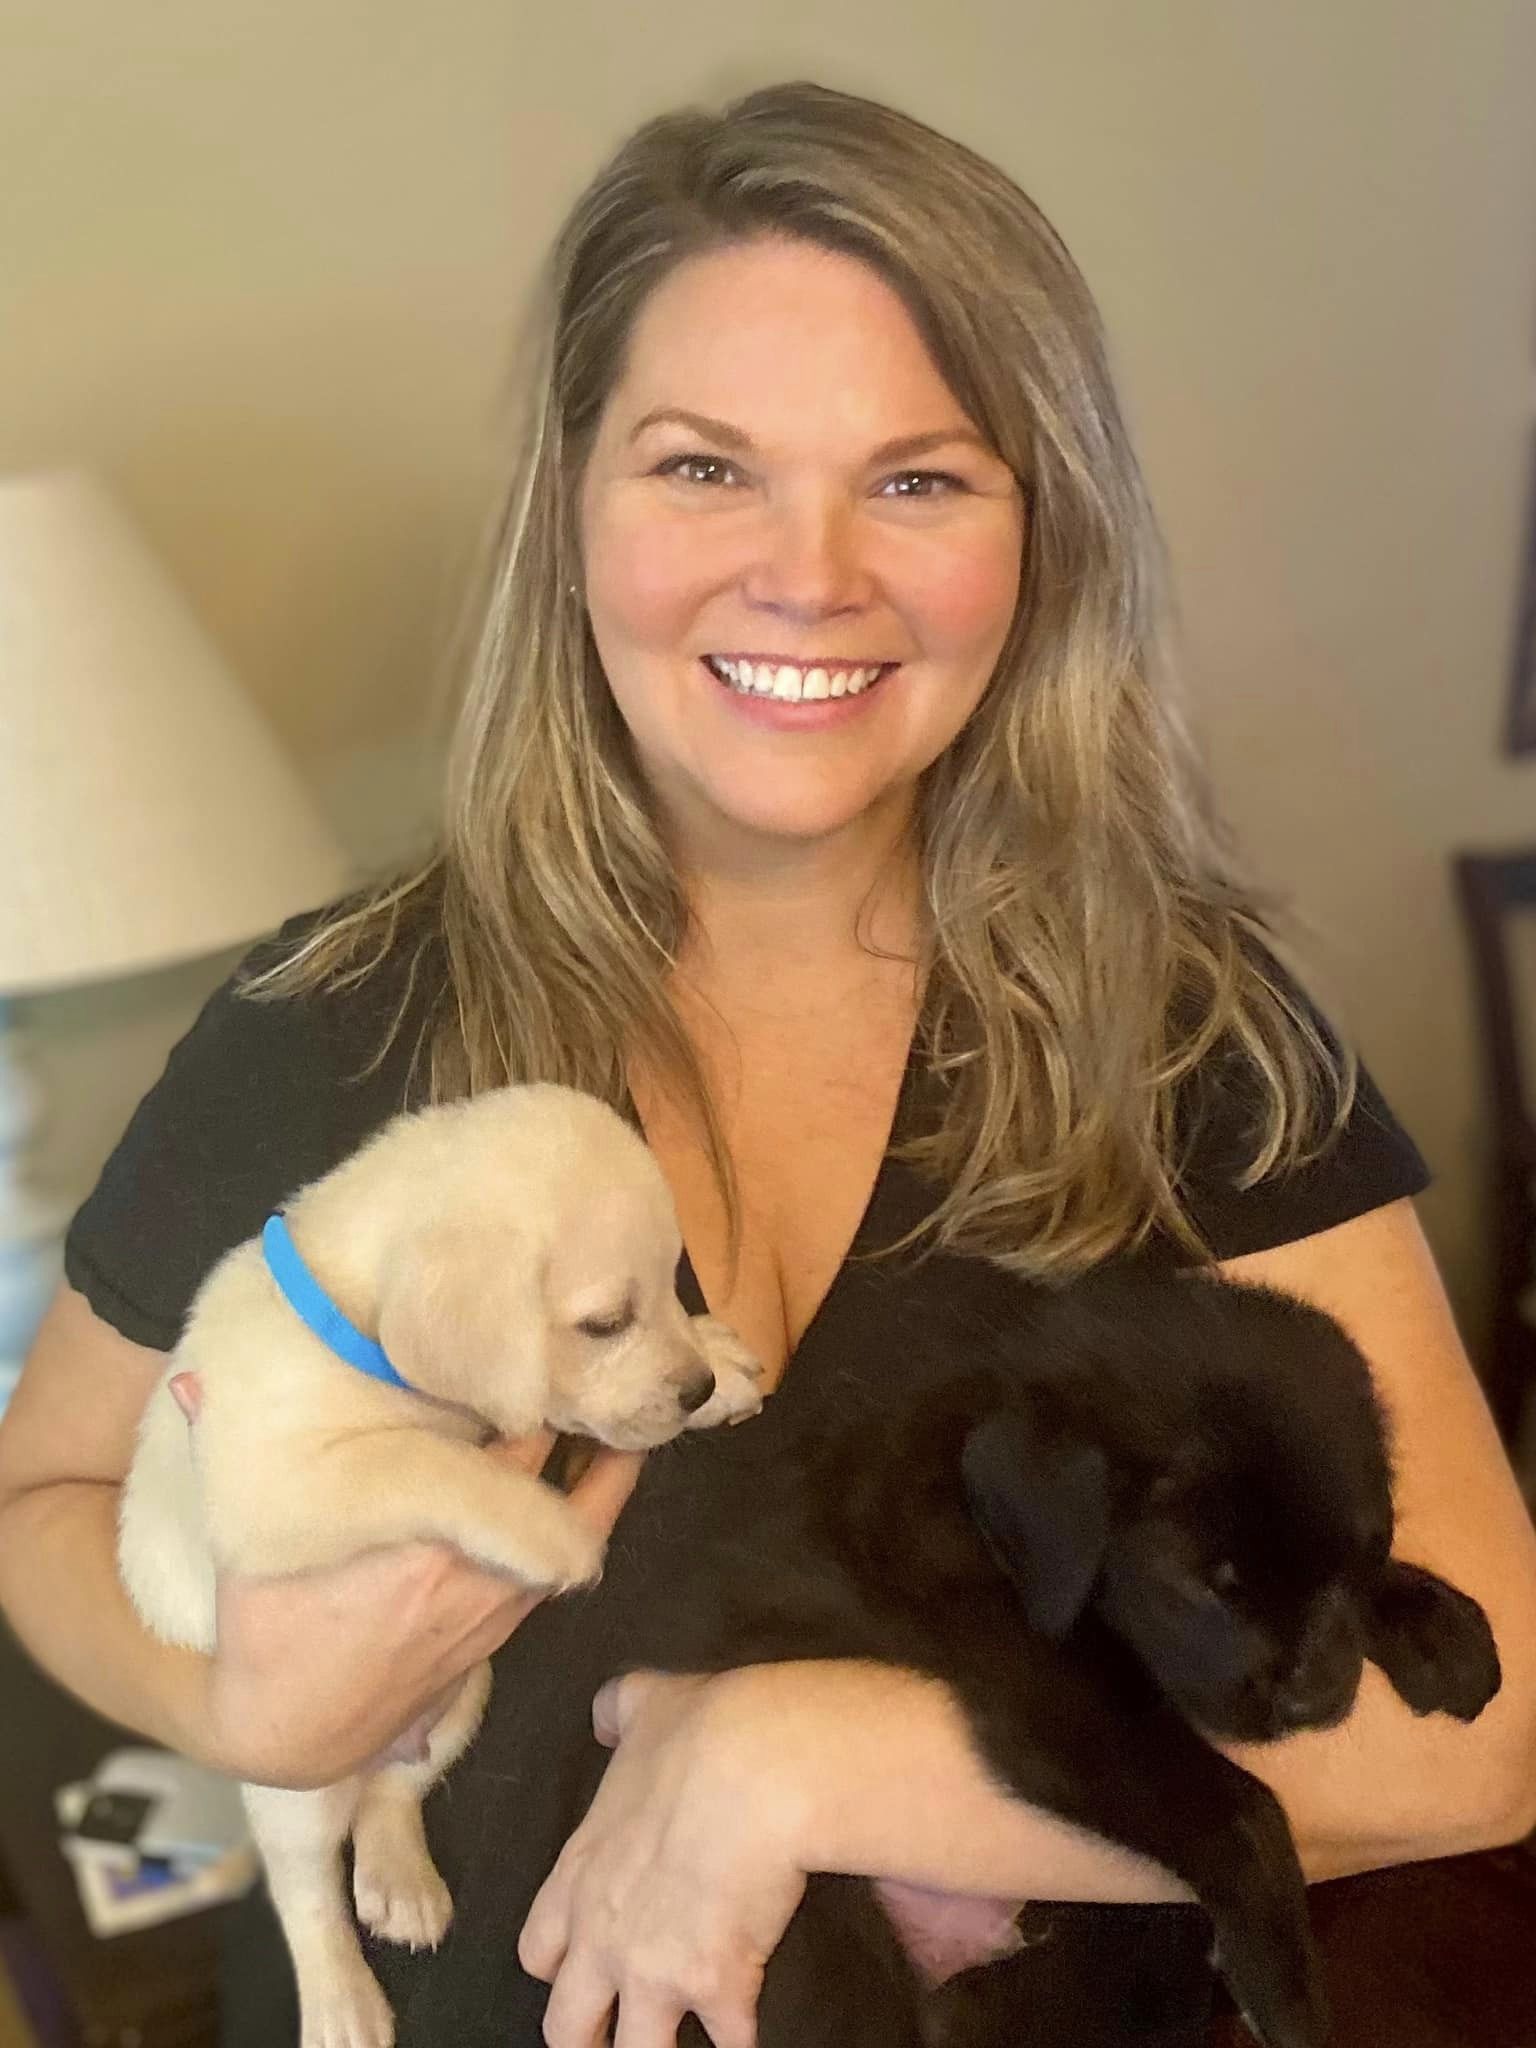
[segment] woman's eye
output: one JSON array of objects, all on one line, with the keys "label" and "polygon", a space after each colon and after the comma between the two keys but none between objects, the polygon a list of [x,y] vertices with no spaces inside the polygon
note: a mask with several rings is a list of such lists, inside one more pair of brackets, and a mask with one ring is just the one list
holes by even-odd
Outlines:
[{"label": "woman's eye", "polygon": [[655,473],[695,484],[716,485],[735,480],[735,473],[731,466],[720,458],[699,454],[684,454],[667,459]]},{"label": "woman's eye", "polygon": [[933,471],[912,471],[900,473],[890,479],[881,489],[895,496],[910,499],[929,499],[964,491],[966,487],[962,479],[950,473]]}]

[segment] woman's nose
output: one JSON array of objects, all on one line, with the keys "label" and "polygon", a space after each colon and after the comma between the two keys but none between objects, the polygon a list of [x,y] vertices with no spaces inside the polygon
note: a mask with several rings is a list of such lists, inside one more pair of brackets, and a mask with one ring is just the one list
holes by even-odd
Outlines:
[{"label": "woman's nose", "polygon": [[835,502],[819,500],[770,507],[763,529],[761,543],[746,580],[746,594],[753,604],[795,623],[813,623],[847,611],[857,611],[869,602],[871,579],[861,557],[854,510]]}]

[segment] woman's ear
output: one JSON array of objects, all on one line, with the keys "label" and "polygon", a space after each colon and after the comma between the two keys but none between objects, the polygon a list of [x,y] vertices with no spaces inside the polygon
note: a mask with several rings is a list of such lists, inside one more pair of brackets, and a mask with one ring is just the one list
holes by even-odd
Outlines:
[{"label": "woman's ear", "polygon": [[533,1248],[504,1229],[440,1224],[413,1232],[399,1248],[383,1281],[379,1317],[379,1342],[395,1368],[412,1387],[481,1412],[504,1435],[527,1434],[543,1422],[548,1390],[548,1325]]},{"label": "woman's ear", "polygon": [[1370,1595],[1362,1601],[1365,1629],[1364,1650],[1416,1715],[1442,1711],[1466,1722],[1474,1719],[1500,1690],[1501,1670],[1493,1635],[1481,1605],[1425,1569],[1389,1559]]},{"label": "woman's ear", "polygon": [[1046,1438],[1020,1414],[999,1411],[975,1425],[965,1440],[960,1464],[971,1510],[996,1559],[1015,1586],[1031,1626],[1055,1640],[1065,1636],[1086,1605],[1104,1560],[1109,1534],[1107,1467],[1103,1454],[1092,1445],[1064,1437]]}]

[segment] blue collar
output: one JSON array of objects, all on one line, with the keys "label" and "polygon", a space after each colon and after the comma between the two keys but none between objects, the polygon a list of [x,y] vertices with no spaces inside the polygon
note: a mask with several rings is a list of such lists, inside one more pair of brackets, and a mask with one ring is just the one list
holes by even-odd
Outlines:
[{"label": "blue collar", "polygon": [[385,1384],[408,1391],[414,1391],[392,1365],[381,1345],[361,1333],[320,1285],[303,1260],[281,1215],[273,1214],[264,1225],[261,1241],[266,1263],[279,1289],[302,1322],[338,1357],[365,1374]]}]

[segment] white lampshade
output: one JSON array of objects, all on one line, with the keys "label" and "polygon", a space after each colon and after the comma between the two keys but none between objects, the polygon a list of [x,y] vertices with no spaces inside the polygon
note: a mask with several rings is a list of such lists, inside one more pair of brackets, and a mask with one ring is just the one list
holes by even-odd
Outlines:
[{"label": "white lampshade", "polygon": [[73,472],[0,479],[0,998],[161,966],[242,943],[347,886],[348,863],[262,719],[166,574],[97,483]]}]

